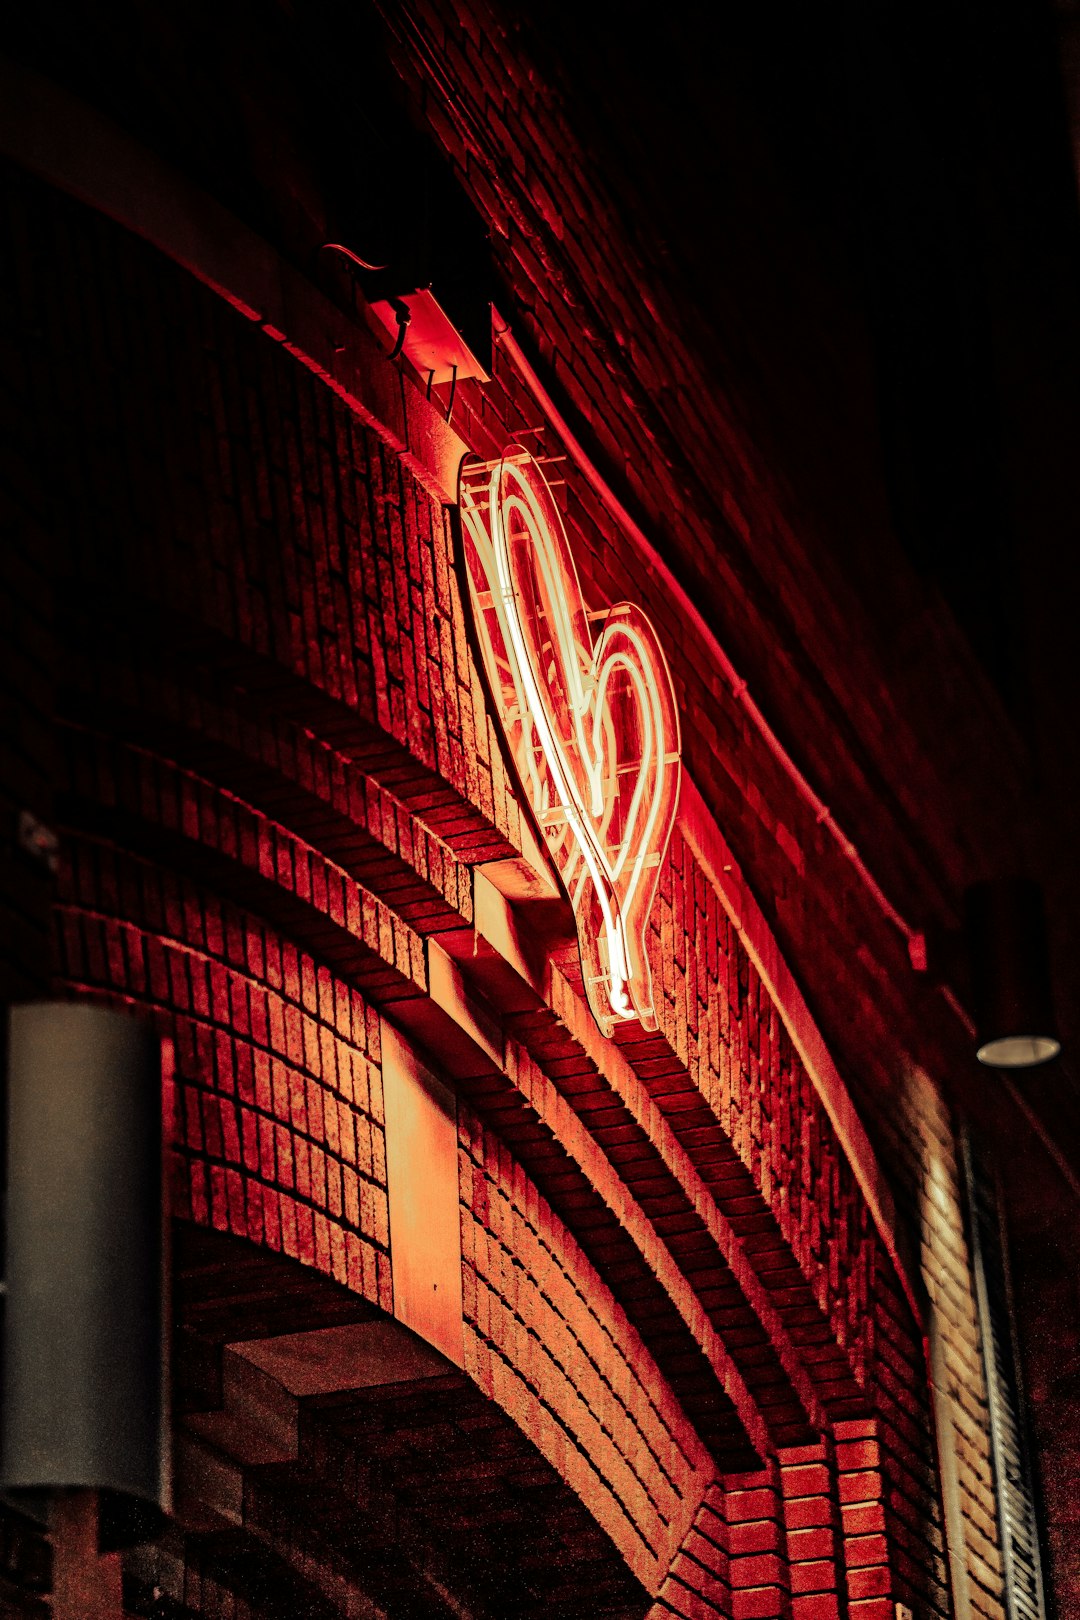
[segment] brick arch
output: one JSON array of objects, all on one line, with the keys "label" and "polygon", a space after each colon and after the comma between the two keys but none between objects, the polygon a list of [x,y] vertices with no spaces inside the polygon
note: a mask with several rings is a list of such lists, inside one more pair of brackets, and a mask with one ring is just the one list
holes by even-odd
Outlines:
[{"label": "brick arch", "polygon": [[[336,1084],[351,1106],[359,1097],[378,1139],[378,1100],[366,1102],[376,1083],[378,1007],[407,1024],[415,1007],[426,1024],[433,964],[415,949],[422,937],[395,912],[303,840],[195,774],[136,746],[73,726],[66,731],[70,791],[62,799],[69,861],[62,876],[63,976],[73,988],[124,995],[161,1017],[200,1101],[185,1104],[183,1147],[197,1154],[212,1143],[212,1185],[219,1190],[245,1170],[270,1183],[275,1196],[291,1193],[293,1148],[281,1140],[281,1130],[298,1131],[305,1140],[297,1150],[306,1166],[314,1133],[321,1168],[323,1128],[309,1125],[329,1111]],[[636,1242],[649,1246],[648,1223],[615,1171],[524,1049],[509,1044],[500,1063],[461,1060],[458,1080],[465,1092],[483,1093],[501,1073],[503,1100],[512,1093],[548,1137],[556,1136],[565,1158],[607,1203],[609,1241],[618,1227],[641,1230]],[[276,1152],[255,1154],[255,1135],[270,1128],[251,1112],[275,1115]],[[191,1196],[201,1199],[199,1169]],[[226,1100],[209,1104],[209,1089]],[[306,1169],[301,1195],[310,1196]]]},{"label": "brick arch", "polygon": [[[67,888],[68,979],[84,983],[78,925],[124,935],[107,959],[112,991],[130,991],[166,1018],[174,975],[153,982],[144,965],[146,916],[183,933],[166,946],[167,954],[186,953],[172,1012],[217,1024],[216,1045],[233,1051],[238,1033],[256,1022],[270,1048],[277,1125],[300,1130],[305,1139],[294,1149],[286,1144],[284,1185],[280,1141],[269,1174],[269,1203],[283,1195],[291,1212],[295,1155],[304,1168],[301,1194],[310,1197],[308,1120],[325,1112],[321,1103],[284,1105],[277,1094],[303,1092],[313,1071],[334,1073],[343,1062],[326,1027],[329,977],[361,993],[369,1043],[373,1009],[380,1008],[431,1037],[429,1004],[443,947],[418,933],[400,914],[296,834],[200,776],[141,747],[73,725],[67,729],[69,840],[75,866]],[[735,1229],[701,1197],[694,1219],[712,1249],[712,1290],[727,1276],[725,1308],[740,1309],[742,1334],[757,1325],[753,1370],[768,1373],[765,1401],[746,1383],[740,1351],[729,1353],[723,1334],[699,1302],[679,1258],[622,1174],[528,1051],[528,1034],[522,1047],[504,1038],[501,1057],[476,1052],[467,1038],[455,1079],[513,1142],[511,1108],[522,1122],[525,1161],[602,1258],[601,1269],[629,1286],[628,1263],[651,1292],[647,1303],[635,1286],[632,1314],[687,1407],[721,1466],[743,1466],[768,1449],[772,1422],[789,1441],[793,1423],[806,1439],[816,1400],[787,1331],[755,1279]],[[226,1166],[210,1173],[214,1188],[234,1184],[242,1168],[267,1183],[266,1151],[239,1153],[240,1140],[270,1128],[249,1118],[251,1096],[215,1105],[199,1102],[215,1119],[209,1138]],[[269,927],[269,943],[256,950],[255,963],[283,960],[293,982],[281,1007],[275,985],[266,1011],[258,983],[225,983],[250,963],[251,949],[238,964],[239,940],[252,921]],[[656,1165],[672,1198],[695,1172],[677,1160]],[[313,1226],[325,1248],[324,1208],[341,1209],[337,1180],[317,1201]],[[228,911],[231,925],[201,923],[203,884],[210,888],[212,911]],[[186,896],[168,908],[150,898],[161,884]],[[229,1096],[235,1089],[226,1072],[212,1082]],[[317,1140],[313,1156],[323,1177],[323,1148]],[[684,1361],[696,1353],[701,1369],[689,1374]],[[185,1145],[198,1150],[203,1142],[197,1129]],[[386,881],[396,886],[401,874],[392,864]],[[191,1196],[203,1200],[199,1169]],[[467,1007],[454,1009],[450,1023],[468,1016]],[[186,1026],[175,1037],[192,1049]],[[236,1049],[251,1067],[242,1037]]]},{"label": "brick arch", "polygon": [[382,1613],[419,1612],[438,1620],[465,1613],[544,1615],[554,1606],[568,1619],[642,1620],[651,1597],[606,1533],[528,1433],[471,1377],[423,1345],[385,1313],[310,1269],[235,1236],[180,1223],[173,1244],[178,1345],[175,1386],[178,1518],[185,1537],[182,1560],[176,1560],[176,1531],[165,1559],[157,1548],[131,1554],[125,1574],[137,1601],[153,1594],[181,1605],[192,1573],[203,1582],[204,1601],[258,1606],[267,1568],[274,1573],[276,1599],[311,1617],[353,1611],[360,1593]]},{"label": "brick arch", "polygon": [[468,1108],[459,1109],[459,1125],[467,1369],[487,1393],[509,1412],[595,1515],[650,1591],[665,1574],[713,1471],[710,1458],[617,1299],[600,1282],[583,1250],[491,1130]]},{"label": "brick arch", "polygon": [[[70,992],[116,1001],[152,1016],[171,1043],[175,1105],[174,1198],[180,1216],[305,1264],[388,1313],[394,1305],[378,1014],[365,997],[262,919],[140,854],[70,830],[59,917],[64,983]],[[680,1541],[712,1469],[707,1453],[627,1317],[566,1228],[490,1130],[465,1107],[460,1119],[463,1248],[466,1284],[466,1370],[478,1387],[506,1413],[589,1510],[639,1579],[654,1588]]]}]

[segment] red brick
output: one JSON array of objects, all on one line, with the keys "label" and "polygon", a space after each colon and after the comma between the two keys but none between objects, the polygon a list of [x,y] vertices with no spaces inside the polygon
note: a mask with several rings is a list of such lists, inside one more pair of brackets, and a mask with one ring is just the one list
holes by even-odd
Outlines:
[{"label": "red brick", "polygon": [[789,1527],[787,1538],[787,1549],[789,1558],[793,1561],[818,1559],[832,1556],[834,1548],[834,1534],[830,1526],[793,1532]]},{"label": "red brick", "polygon": [[844,1472],[849,1472],[877,1468],[880,1464],[880,1448],[876,1440],[866,1439],[855,1442],[847,1443],[838,1443],[836,1449],[836,1464],[838,1469]]},{"label": "red brick", "polygon": [[846,1505],[841,1508],[842,1525],[845,1534],[851,1536],[865,1535],[884,1530],[885,1526],[884,1508],[881,1502],[861,1505]]},{"label": "red brick", "polygon": [[758,1521],[778,1517],[780,1509],[774,1492],[769,1486],[742,1490],[732,1490],[725,1496],[725,1513],[729,1524],[733,1525],[749,1521]]},{"label": "red brick", "polygon": [[849,1567],[886,1563],[888,1558],[887,1544],[884,1535],[873,1535],[846,1537],[844,1544],[845,1557]]},{"label": "red brick", "polygon": [[839,1599],[835,1592],[822,1592],[813,1594],[792,1596],[791,1613],[792,1620],[845,1620],[839,1608]]},{"label": "red brick", "polygon": [[838,1493],[841,1504],[870,1502],[880,1499],[883,1495],[883,1479],[879,1473],[865,1472],[847,1475],[840,1475],[838,1483]]},{"label": "red brick", "polygon": [[815,1562],[801,1563],[792,1563],[790,1573],[791,1590],[793,1594],[835,1592],[838,1587],[838,1574],[833,1558],[829,1557]]},{"label": "red brick", "polygon": [[849,1599],[854,1600],[866,1597],[887,1596],[891,1590],[891,1577],[887,1567],[878,1567],[850,1570],[848,1576],[848,1589]]},{"label": "red brick", "polygon": [[732,1620],[782,1620],[788,1610],[789,1602],[787,1592],[776,1586],[764,1586],[742,1590],[733,1590],[731,1601]]},{"label": "red brick", "polygon": [[779,1455],[782,1482],[786,1482],[788,1471],[802,1465],[827,1461],[824,1445],[816,1444],[797,1448],[787,1447]]},{"label": "red brick", "polygon": [[792,1498],[815,1495],[824,1495],[828,1493],[831,1482],[828,1468],[822,1464],[783,1469],[783,1484],[785,1496]]},{"label": "red brick", "polygon": [[733,1589],[781,1582],[785,1575],[784,1561],[778,1554],[763,1553],[745,1557],[732,1557],[729,1564],[729,1576]]},{"label": "red brick", "polygon": [[763,1520],[751,1523],[734,1523],[729,1526],[727,1539],[729,1553],[734,1556],[777,1550],[781,1545],[781,1529],[776,1520]]},{"label": "red brick", "polygon": [[828,1498],[821,1496],[813,1496],[784,1501],[784,1521],[789,1533],[819,1526],[830,1526],[833,1521],[833,1506]]}]

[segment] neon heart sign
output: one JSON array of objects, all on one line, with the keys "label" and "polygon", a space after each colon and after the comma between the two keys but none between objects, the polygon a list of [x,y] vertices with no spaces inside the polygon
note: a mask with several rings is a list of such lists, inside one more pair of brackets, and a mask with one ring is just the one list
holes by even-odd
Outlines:
[{"label": "neon heart sign", "polygon": [[677,809],[680,771],[679,721],[668,666],[651,622],[638,606],[625,601],[596,614],[587,611],[563,523],[539,466],[526,450],[511,445],[495,463],[466,463],[461,476],[461,509],[466,569],[480,651],[517,774],[574,909],[589,1005],[605,1035],[620,1021],[638,1019],[649,1031],[658,1027],[644,934]]}]

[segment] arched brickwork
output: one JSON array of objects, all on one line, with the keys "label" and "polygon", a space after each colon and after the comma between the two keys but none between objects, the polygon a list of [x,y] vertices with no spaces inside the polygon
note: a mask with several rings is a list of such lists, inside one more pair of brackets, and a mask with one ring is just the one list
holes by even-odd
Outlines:
[{"label": "arched brickwork", "polygon": [[419,1344],[382,1312],[312,1270],[233,1236],[185,1225],[177,1231],[174,1258],[179,1343],[174,1362],[174,1405],[182,1415],[178,1436],[178,1510],[183,1536],[127,1558],[128,1603],[133,1613],[168,1605],[191,1608],[248,1603],[252,1609],[330,1617],[342,1613],[419,1613],[436,1620],[457,1614],[594,1614],[621,1620],[644,1616],[649,1596],[590,1512],[519,1425],[464,1372]]},{"label": "arched brickwork", "polygon": [[518,1423],[576,1490],[650,1589],[664,1574],[711,1472],[708,1455],[657,1372],[641,1340],[566,1228],[506,1154],[505,1146],[467,1110],[460,1114],[466,1369]]},{"label": "arched brickwork", "polygon": [[[424,1043],[458,1096],[467,1371],[587,1507],[665,1614],[830,1615],[879,1620],[897,1595],[946,1611],[919,1332],[834,1129],[747,955],[685,839],[677,836],[662,874],[652,952],[663,1015],[657,1036],[600,1040],[562,957],[535,984],[508,955],[509,998],[492,991],[476,925],[478,884],[527,845],[468,653],[445,513],[404,462],[280,344],[144,245],[35,184],[16,183],[12,213],[42,266],[34,287],[18,289],[43,348],[26,356],[25,412],[53,481],[36,495],[66,557],[57,585],[62,670],[56,729],[62,862],[56,906],[59,984],[150,1012],[173,1042],[178,1212],[303,1262],[387,1312],[394,1308],[381,1097],[379,1016]],[[434,982],[447,959],[466,987],[455,1003]],[[469,1024],[469,1007],[483,1009],[485,1039]]]}]

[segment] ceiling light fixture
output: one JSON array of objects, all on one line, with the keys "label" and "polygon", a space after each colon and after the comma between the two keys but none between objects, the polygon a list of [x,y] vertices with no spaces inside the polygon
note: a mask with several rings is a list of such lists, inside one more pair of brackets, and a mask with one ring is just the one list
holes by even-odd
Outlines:
[{"label": "ceiling light fixture", "polygon": [[986,1066],[1003,1069],[1023,1069],[1047,1063],[1062,1050],[1055,1032],[1042,897],[1038,886],[1028,879],[1008,878],[975,884],[965,894],[965,926],[970,960],[977,1035],[976,1057]]}]

